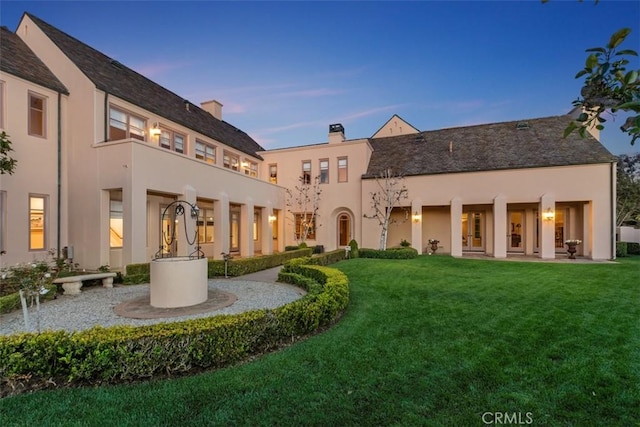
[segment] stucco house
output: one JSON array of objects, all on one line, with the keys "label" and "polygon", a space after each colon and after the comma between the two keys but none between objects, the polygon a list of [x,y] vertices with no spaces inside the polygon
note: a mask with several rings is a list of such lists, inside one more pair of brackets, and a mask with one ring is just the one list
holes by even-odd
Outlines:
[{"label": "stucco house", "polygon": [[[582,239],[578,254],[595,260],[615,257],[615,158],[593,136],[561,138],[569,115],[422,132],[395,114],[370,137],[347,139],[342,124],[330,124],[327,142],[266,151],[250,136],[222,119],[222,104],[211,100],[197,106],[27,12],[14,34],[5,29],[2,34],[1,127],[11,135],[19,165],[13,177],[2,176],[1,184],[3,260],[6,264],[31,259],[50,247],[74,246],[74,261],[89,269],[107,264],[121,270],[126,264],[149,261],[163,244],[162,235],[173,228],[173,219],[162,215],[165,207],[175,200],[185,200],[200,207],[196,223],[200,241],[191,245],[183,231],[176,247],[164,248],[184,255],[199,245],[208,257],[219,258],[223,252],[246,256],[277,252],[296,242],[296,223],[304,220],[300,212],[288,210],[285,193],[301,182],[318,177],[322,191],[316,223],[306,244],[323,246],[325,250],[341,248],[354,238],[363,247],[378,247],[379,223],[364,217],[371,213],[370,198],[380,172],[389,167],[402,174],[409,193],[405,204],[394,209],[388,244],[395,247],[404,239],[423,254],[430,238],[440,240],[438,252],[461,256],[470,252],[501,258],[521,254],[550,258],[565,251],[564,240]],[[48,132],[44,142],[29,135],[27,102],[29,91],[45,94]],[[46,200],[42,249],[28,245],[37,229],[29,223],[28,201],[32,195]],[[47,76],[46,82],[28,78],[15,70],[25,69],[26,55],[4,55],[5,39],[20,43]],[[27,146],[39,143],[34,150],[48,150],[44,156],[28,156]],[[29,164],[24,157],[37,157],[39,163]],[[4,106],[25,104],[10,111]],[[34,184],[45,180],[46,188]]]}]

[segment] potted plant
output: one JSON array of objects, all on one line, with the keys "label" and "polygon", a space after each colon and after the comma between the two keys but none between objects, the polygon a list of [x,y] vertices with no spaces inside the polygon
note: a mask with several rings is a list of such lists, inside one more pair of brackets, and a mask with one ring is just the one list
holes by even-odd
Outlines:
[{"label": "potted plant", "polygon": [[577,245],[581,244],[581,240],[574,239],[570,239],[565,241],[565,245],[567,245],[567,253],[569,254],[568,258],[571,259],[575,259],[575,254],[577,250]]},{"label": "potted plant", "polygon": [[436,252],[438,248],[439,240],[435,239],[429,239],[428,242],[431,246],[430,248],[432,252],[430,252],[430,254],[432,253],[436,253]]}]

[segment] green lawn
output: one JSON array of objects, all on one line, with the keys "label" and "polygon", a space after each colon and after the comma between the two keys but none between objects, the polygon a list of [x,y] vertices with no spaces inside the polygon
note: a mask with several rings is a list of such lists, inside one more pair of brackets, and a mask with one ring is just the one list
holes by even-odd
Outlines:
[{"label": "green lawn", "polygon": [[444,256],[424,256],[405,261],[356,259],[333,265],[347,273],[351,282],[351,302],[341,321],[329,331],[245,365],[185,378],[125,386],[49,391],[0,400],[0,425],[131,426],[239,425],[396,426],[418,425],[479,426],[496,419],[496,412],[520,417],[517,421],[549,426],[637,426],[640,419],[640,257],[621,259],[619,264],[573,264],[502,262],[487,260],[455,259]]}]

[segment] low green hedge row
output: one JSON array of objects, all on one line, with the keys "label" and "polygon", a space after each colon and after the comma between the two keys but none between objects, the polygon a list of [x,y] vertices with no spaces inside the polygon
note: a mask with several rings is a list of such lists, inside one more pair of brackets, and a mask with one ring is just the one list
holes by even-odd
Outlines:
[{"label": "low green hedge row", "polygon": [[[234,277],[255,272],[274,267],[284,264],[288,260],[299,257],[309,256],[312,252],[312,248],[304,248],[273,254],[244,258],[232,259],[228,261],[227,272],[228,276]],[[126,268],[126,274],[124,277],[124,283],[129,284],[149,283],[150,279],[150,263],[143,263],[139,264],[129,264]],[[223,260],[218,260],[208,259],[208,277],[211,278],[225,276],[225,264]]]},{"label": "low green hedge row", "polygon": [[18,334],[0,337],[0,379],[8,382],[28,375],[35,381],[43,383],[52,380],[78,384],[113,383],[148,378],[158,375],[183,373],[196,369],[222,367],[259,353],[275,348],[285,342],[289,343],[303,335],[334,322],[347,305],[349,296],[348,279],[342,272],[325,266],[307,266],[296,263],[283,269],[283,276],[289,283],[298,283],[309,291],[304,297],[274,310],[258,310],[235,315],[219,316],[139,327],[122,326],[107,328],[98,327],[73,333],[62,331]]},{"label": "low green hedge row", "polygon": [[618,242],[620,241],[616,242],[616,257],[624,257],[628,256],[628,243],[626,242]]},{"label": "low green hedge row", "polygon": [[418,256],[417,250],[410,248],[391,248],[384,251],[366,248],[359,248],[359,258],[368,258],[391,259],[410,259],[414,258]]},{"label": "low green hedge row", "polygon": [[632,242],[627,242],[627,250],[628,254],[633,255],[640,255],[640,243]]},{"label": "low green hedge row", "polygon": [[[14,292],[14,293],[1,297],[0,298],[0,314],[7,313],[15,310],[21,307],[19,292]],[[50,291],[45,294],[40,296],[40,301],[46,300],[53,299],[56,294],[57,290],[57,286],[54,284],[45,287]]]}]

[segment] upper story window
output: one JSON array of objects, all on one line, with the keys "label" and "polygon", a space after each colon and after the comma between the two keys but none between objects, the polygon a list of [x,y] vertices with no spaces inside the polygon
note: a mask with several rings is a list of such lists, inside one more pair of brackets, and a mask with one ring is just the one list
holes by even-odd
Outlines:
[{"label": "upper story window", "polygon": [[301,174],[303,184],[310,184],[311,182],[311,161],[307,160],[302,162],[302,176]]},{"label": "upper story window", "polygon": [[319,161],[320,173],[320,183],[324,184],[329,183],[329,160],[327,159],[322,159]]},{"label": "upper story window", "polygon": [[146,121],[142,118],[114,107],[110,107],[109,116],[109,140],[113,141],[130,138],[145,141],[145,133]]},{"label": "upper story window", "polygon": [[341,157],[339,158],[338,159],[338,182],[347,182],[348,180],[348,158],[346,157]]},{"label": "upper story window", "polygon": [[184,153],[184,146],[185,136],[176,132],[162,128],[159,138],[159,143],[161,147],[178,152],[179,153]]},{"label": "upper story window", "polygon": [[216,147],[210,144],[208,144],[197,139],[196,142],[195,155],[197,159],[202,160],[208,163],[212,164],[216,164]]},{"label": "upper story window", "polygon": [[239,156],[236,155],[229,152],[225,151],[223,155],[223,166],[230,169],[235,171],[239,171]]},{"label": "upper story window", "polygon": [[257,177],[258,175],[258,164],[247,159],[245,159],[244,163],[243,161],[243,166],[246,174],[253,177]]},{"label": "upper story window", "polygon": [[42,137],[46,137],[46,98],[40,95],[29,93],[29,105],[28,128],[29,135]]},{"label": "upper story window", "polygon": [[277,184],[277,164],[270,164],[269,167],[269,182],[274,183],[272,184]]},{"label": "upper story window", "polygon": [[0,81],[0,129],[4,129],[5,104],[4,85],[5,83],[2,81]]}]

